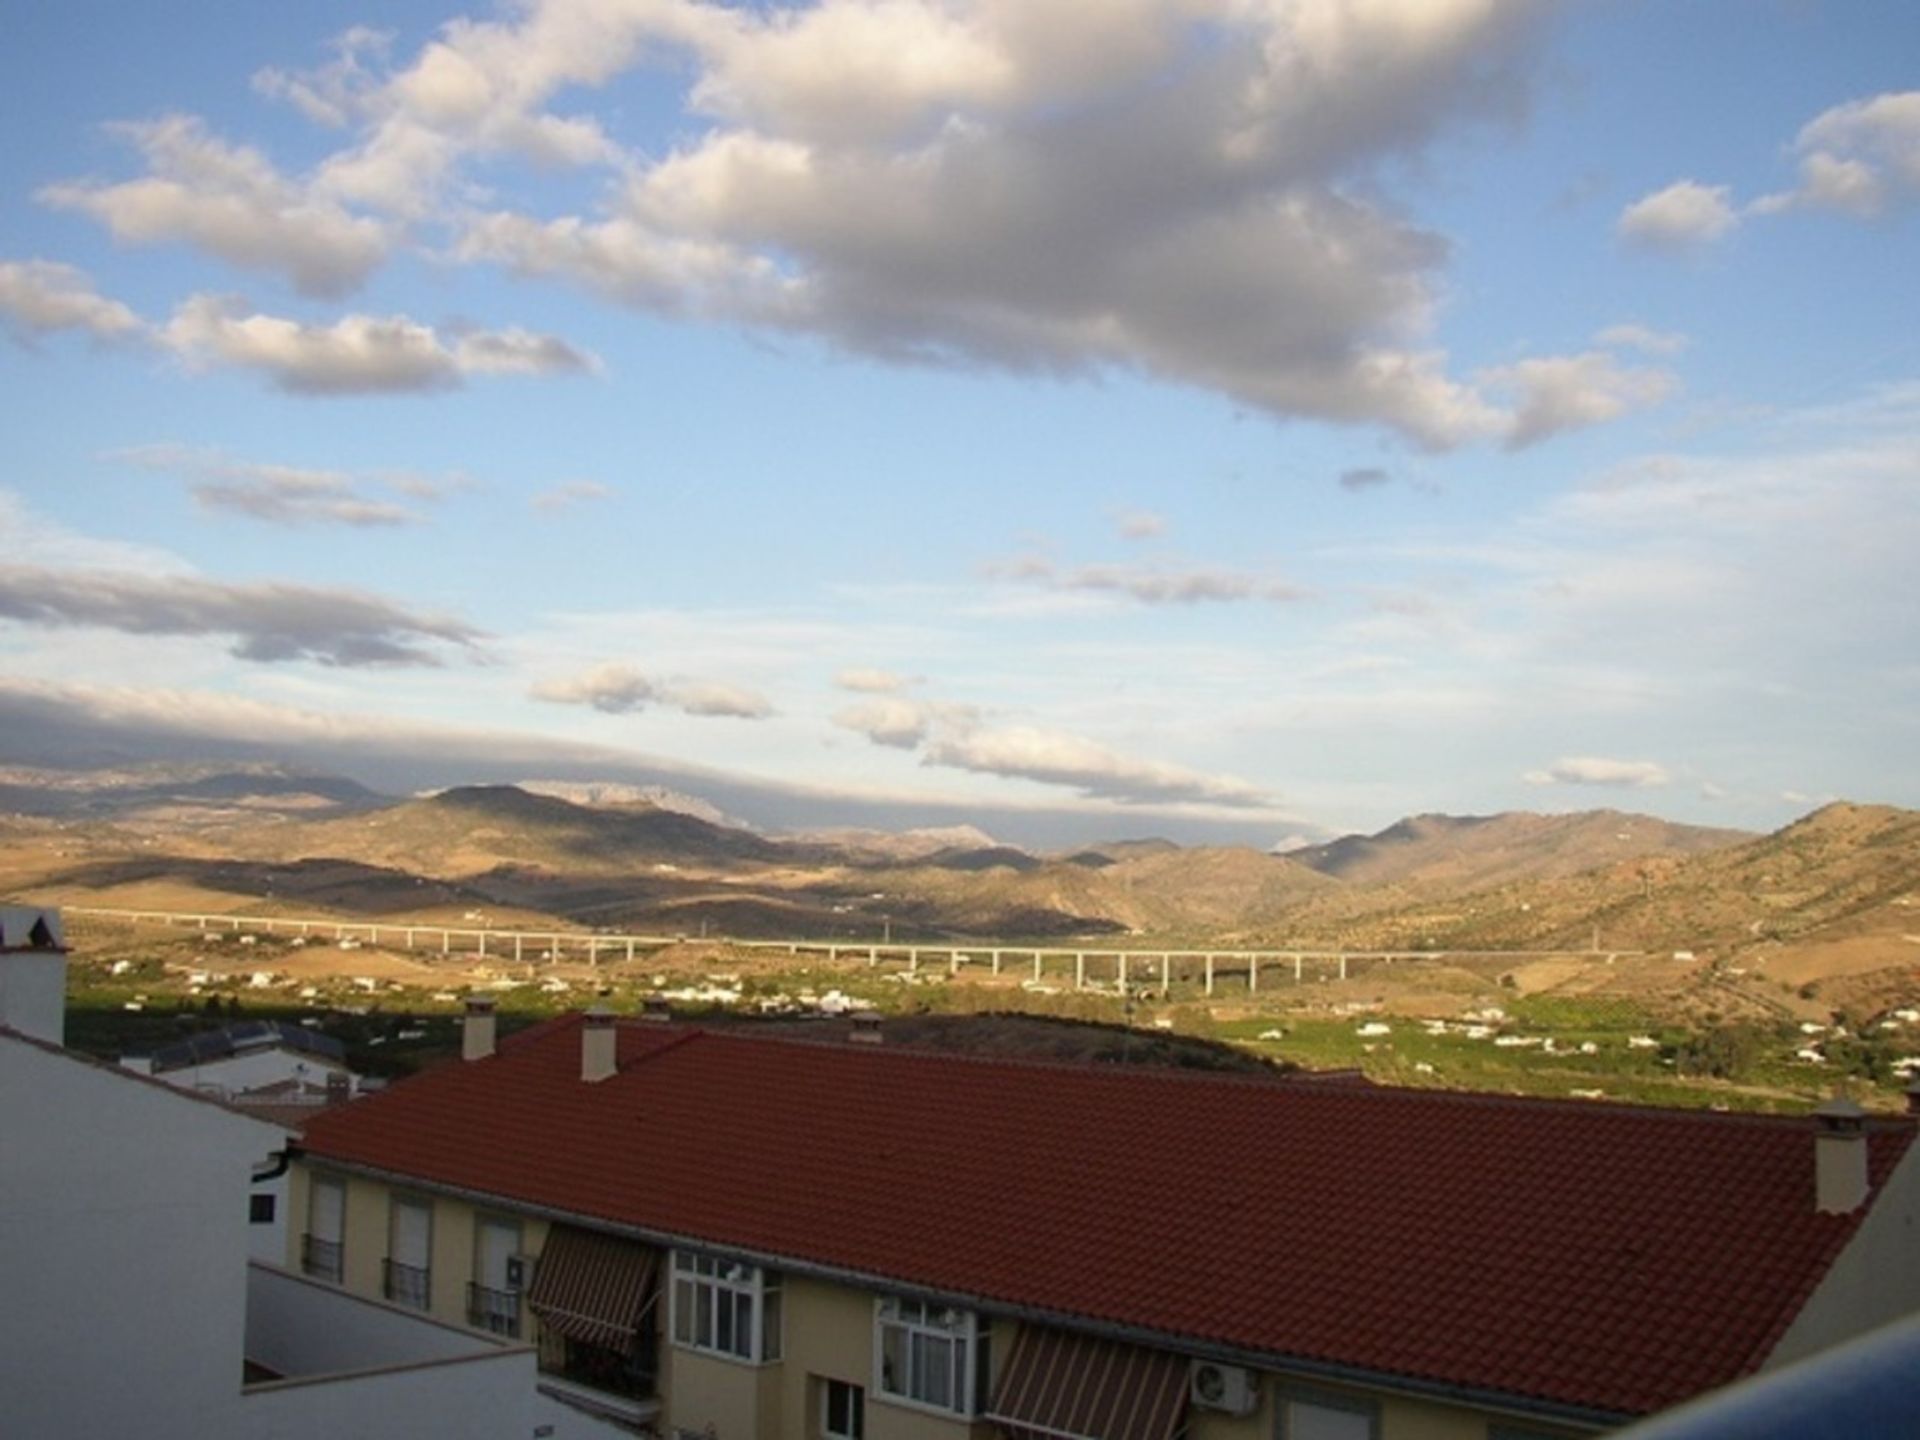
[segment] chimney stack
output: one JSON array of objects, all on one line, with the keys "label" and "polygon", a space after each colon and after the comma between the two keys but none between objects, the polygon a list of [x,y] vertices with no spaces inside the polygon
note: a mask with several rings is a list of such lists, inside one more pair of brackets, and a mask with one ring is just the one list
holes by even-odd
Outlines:
[{"label": "chimney stack", "polygon": [[582,1080],[587,1083],[597,1083],[613,1076],[617,1069],[615,1016],[604,1007],[597,1005],[586,1013],[582,1037]]},{"label": "chimney stack", "polygon": [[652,1023],[669,1023],[672,1019],[671,1003],[663,996],[650,995],[643,998],[641,1008],[641,1018]]},{"label": "chimney stack", "polygon": [[1837,1095],[1816,1108],[1813,1113],[1816,1124],[1816,1209],[1822,1214],[1845,1214],[1856,1210],[1865,1201],[1868,1188],[1867,1144],[1864,1129],[1865,1111],[1853,1101]]},{"label": "chimney stack", "polygon": [[881,1017],[879,1013],[871,1011],[863,1011],[853,1014],[849,1039],[851,1043],[878,1045],[882,1043],[881,1024]]},{"label": "chimney stack", "polygon": [[66,951],[59,911],[29,907],[0,907],[0,1025],[51,1044],[63,1045],[66,992]]},{"label": "chimney stack", "polygon": [[325,1085],[325,1104],[330,1107],[346,1104],[351,1098],[351,1078],[347,1073],[336,1071],[329,1071],[326,1076]]},{"label": "chimney stack", "polygon": [[494,1054],[496,1043],[496,1028],[495,999],[490,996],[471,996],[466,1000],[462,1031],[462,1061],[473,1061],[486,1058]]}]

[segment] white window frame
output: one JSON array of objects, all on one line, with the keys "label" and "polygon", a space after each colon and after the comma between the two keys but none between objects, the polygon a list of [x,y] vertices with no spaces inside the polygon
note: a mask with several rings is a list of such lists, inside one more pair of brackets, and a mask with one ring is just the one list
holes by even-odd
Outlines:
[{"label": "white window frame", "polygon": [[[831,1377],[819,1377],[820,1410],[818,1422],[818,1433],[825,1440],[863,1440],[865,1388],[857,1383]],[[852,1429],[834,1429],[830,1423],[832,1390],[838,1386],[848,1392],[850,1416],[854,1417]]]},{"label": "white window frame", "polygon": [[[890,1296],[876,1299],[871,1394],[878,1400],[936,1415],[971,1419],[978,1417],[983,1341],[989,1328],[977,1312]],[[953,1403],[947,1405],[912,1394],[918,1374],[891,1378],[885,1362],[888,1332],[903,1334],[909,1370],[913,1372],[914,1339],[963,1344],[964,1356],[958,1363],[948,1362]],[[889,1378],[899,1380],[899,1389],[889,1384]]]},{"label": "white window frame", "polygon": [[[743,1364],[760,1365],[775,1363],[782,1358],[783,1290],[780,1272],[728,1257],[677,1249],[673,1252],[669,1334],[674,1347]],[[741,1335],[740,1311],[743,1303],[746,1309],[745,1336]],[[731,1332],[731,1343],[722,1344],[723,1332]],[[701,1302],[703,1296],[707,1298],[703,1316]]]}]

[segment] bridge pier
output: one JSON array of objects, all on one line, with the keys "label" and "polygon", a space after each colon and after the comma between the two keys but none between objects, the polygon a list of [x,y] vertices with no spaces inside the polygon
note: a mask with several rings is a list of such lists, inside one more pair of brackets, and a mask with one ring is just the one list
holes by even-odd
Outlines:
[{"label": "bridge pier", "polygon": [[1214,956],[1209,952],[1204,958],[1204,994],[1210,998],[1214,993]]},{"label": "bridge pier", "polygon": [[1117,957],[1117,979],[1120,990],[1124,994],[1128,981],[1128,956],[1122,951]]},{"label": "bridge pier", "polygon": [[1086,958],[1084,952],[1075,952],[1075,990],[1084,990],[1086,986],[1085,965]]}]

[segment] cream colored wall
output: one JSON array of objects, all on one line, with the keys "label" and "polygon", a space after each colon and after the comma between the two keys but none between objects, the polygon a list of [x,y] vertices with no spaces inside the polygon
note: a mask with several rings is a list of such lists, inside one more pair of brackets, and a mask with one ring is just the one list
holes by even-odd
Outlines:
[{"label": "cream colored wall", "polygon": [[668,1341],[665,1370],[670,1374],[664,1397],[664,1412],[671,1426],[695,1430],[711,1428],[719,1440],[754,1440],[758,1437],[778,1436],[777,1416],[765,1417],[776,1422],[775,1428],[762,1429],[762,1408],[775,1409],[761,1403],[768,1372],[779,1367],[764,1367],[672,1346]]},{"label": "cream colored wall", "polygon": [[[294,1165],[290,1180],[287,1268],[300,1269],[300,1242],[307,1225],[308,1192],[314,1172],[342,1177],[347,1185],[343,1239],[343,1286],[354,1293],[378,1299],[383,1293],[383,1262],[390,1252],[390,1189],[385,1183],[302,1163]],[[466,1286],[474,1277],[476,1227],[480,1215],[517,1219],[521,1226],[521,1250],[536,1256],[544,1246],[549,1227],[546,1221],[512,1214],[507,1210],[478,1207],[457,1199],[401,1188],[393,1192],[431,1205],[430,1315],[458,1326],[467,1324]],[[522,1308],[522,1339],[533,1339],[533,1320]]]},{"label": "cream colored wall", "polygon": [[1915,1141],[1894,1171],[1856,1234],[1768,1358],[1768,1367],[1789,1363],[1920,1309],[1920,1141]]},{"label": "cream colored wall", "polygon": [[[784,1354],[777,1394],[771,1402],[780,1428],[770,1428],[763,1422],[758,1440],[818,1440],[820,1404],[814,1378],[837,1379],[860,1385],[866,1392],[865,1433],[869,1440],[987,1440],[995,1429],[892,1402],[877,1393],[874,1378],[874,1294],[822,1281],[789,1276],[786,1280]],[[1012,1334],[1010,1323],[994,1335],[990,1364]]]}]

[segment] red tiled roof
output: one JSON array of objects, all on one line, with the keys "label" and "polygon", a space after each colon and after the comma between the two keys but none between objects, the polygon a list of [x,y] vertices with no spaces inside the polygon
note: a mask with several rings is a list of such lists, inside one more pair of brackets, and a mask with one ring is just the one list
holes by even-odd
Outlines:
[{"label": "red tiled roof", "polygon": [[[1622,1415],[1658,1409],[1758,1367],[1862,1218],[1815,1213],[1813,1136],[1809,1120],[1027,1063],[798,1042],[636,1023],[619,1026],[619,1075],[594,1085],[580,1081],[578,1016],[517,1035],[486,1061],[451,1064],[310,1122],[304,1147],[314,1155],[658,1232],[884,1277],[917,1287],[1203,1342]],[[1868,1123],[1874,1194],[1915,1137],[1911,1120]]]}]

